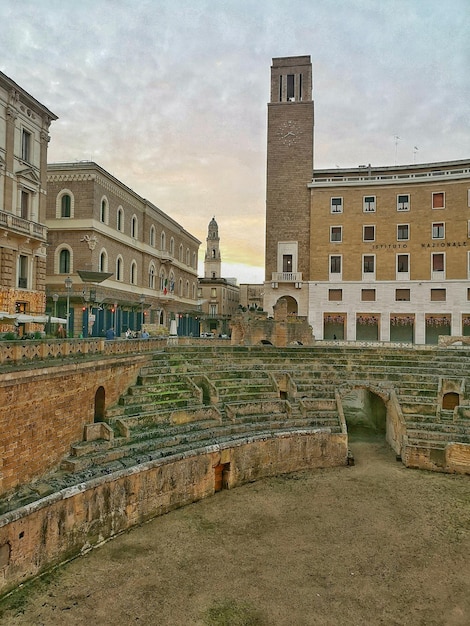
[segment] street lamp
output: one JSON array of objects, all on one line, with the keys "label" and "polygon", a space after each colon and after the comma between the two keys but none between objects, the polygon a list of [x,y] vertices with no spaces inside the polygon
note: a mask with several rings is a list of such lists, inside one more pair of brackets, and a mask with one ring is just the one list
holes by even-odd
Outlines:
[{"label": "street lamp", "polygon": [[143,327],[144,321],[144,309],[145,295],[143,294],[141,294],[139,300],[140,298],[141,308],[141,332]]},{"label": "street lamp", "polygon": [[67,304],[66,325],[66,336],[68,339],[69,335],[69,327],[70,305],[70,293],[72,286],[73,282],[69,275],[65,280],[65,285],[67,292]]},{"label": "street lamp", "polygon": [[57,304],[59,297],[60,296],[56,293],[52,294],[52,297],[54,305],[54,317],[57,317]]}]

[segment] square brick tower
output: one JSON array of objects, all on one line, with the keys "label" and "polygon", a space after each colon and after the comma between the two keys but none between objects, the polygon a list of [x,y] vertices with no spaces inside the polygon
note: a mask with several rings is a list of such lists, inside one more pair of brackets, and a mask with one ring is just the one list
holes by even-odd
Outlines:
[{"label": "square brick tower", "polygon": [[289,312],[307,315],[307,294],[301,295],[302,284],[309,280],[311,227],[310,220],[310,191],[307,185],[311,182],[313,173],[314,107],[312,96],[312,66],[310,56],[273,58],[271,70],[271,97],[268,105],[267,150],[266,228],[265,291],[264,307],[270,312],[279,298],[285,295],[292,296]]}]

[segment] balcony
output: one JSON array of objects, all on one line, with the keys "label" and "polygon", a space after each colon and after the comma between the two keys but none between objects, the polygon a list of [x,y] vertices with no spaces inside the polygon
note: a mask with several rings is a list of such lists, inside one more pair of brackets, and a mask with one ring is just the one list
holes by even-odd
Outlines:
[{"label": "balcony", "polygon": [[47,237],[47,230],[46,226],[27,220],[8,212],[0,211],[0,229],[4,229],[10,232],[25,236],[26,237],[41,240],[45,242]]},{"label": "balcony", "polygon": [[298,283],[302,282],[302,272],[273,272],[271,281],[278,283]]}]

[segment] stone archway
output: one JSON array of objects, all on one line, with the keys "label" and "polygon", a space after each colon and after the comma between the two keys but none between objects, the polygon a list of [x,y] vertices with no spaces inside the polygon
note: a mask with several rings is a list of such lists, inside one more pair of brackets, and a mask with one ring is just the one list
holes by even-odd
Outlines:
[{"label": "stone archway", "polygon": [[105,415],[105,390],[103,386],[99,386],[95,394],[94,409],[94,421],[95,423],[104,421]]},{"label": "stone archway", "polygon": [[283,309],[287,315],[298,315],[298,302],[294,297],[285,295],[279,298],[275,305],[275,309],[280,309],[280,305],[285,305],[285,309]]},{"label": "stone archway", "polygon": [[342,397],[342,405],[348,431],[348,435],[367,436],[376,436],[378,435],[386,437],[387,431],[387,411],[386,402],[388,399],[388,394],[378,393],[373,389],[366,387],[354,387],[343,392]]}]

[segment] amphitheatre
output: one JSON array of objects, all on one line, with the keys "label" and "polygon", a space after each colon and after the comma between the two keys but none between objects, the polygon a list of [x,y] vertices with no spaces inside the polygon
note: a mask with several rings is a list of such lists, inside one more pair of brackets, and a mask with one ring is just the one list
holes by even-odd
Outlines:
[{"label": "amphitheatre", "polygon": [[[0,352],[0,374],[2,457],[0,512],[0,593],[4,596],[24,583],[148,521],[219,493],[229,502],[232,488],[291,476],[312,477],[351,471],[355,461],[351,440],[370,432],[404,475],[414,469],[432,471],[444,481],[463,480],[468,498],[466,475],[470,474],[470,349],[459,337],[445,344],[434,346],[352,343],[336,341],[289,342],[280,347],[266,341],[243,346],[221,339],[103,341],[99,339],[3,342]],[[469,623],[455,615],[447,621],[385,621],[379,623]],[[220,623],[265,623],[247,620]]]}]

